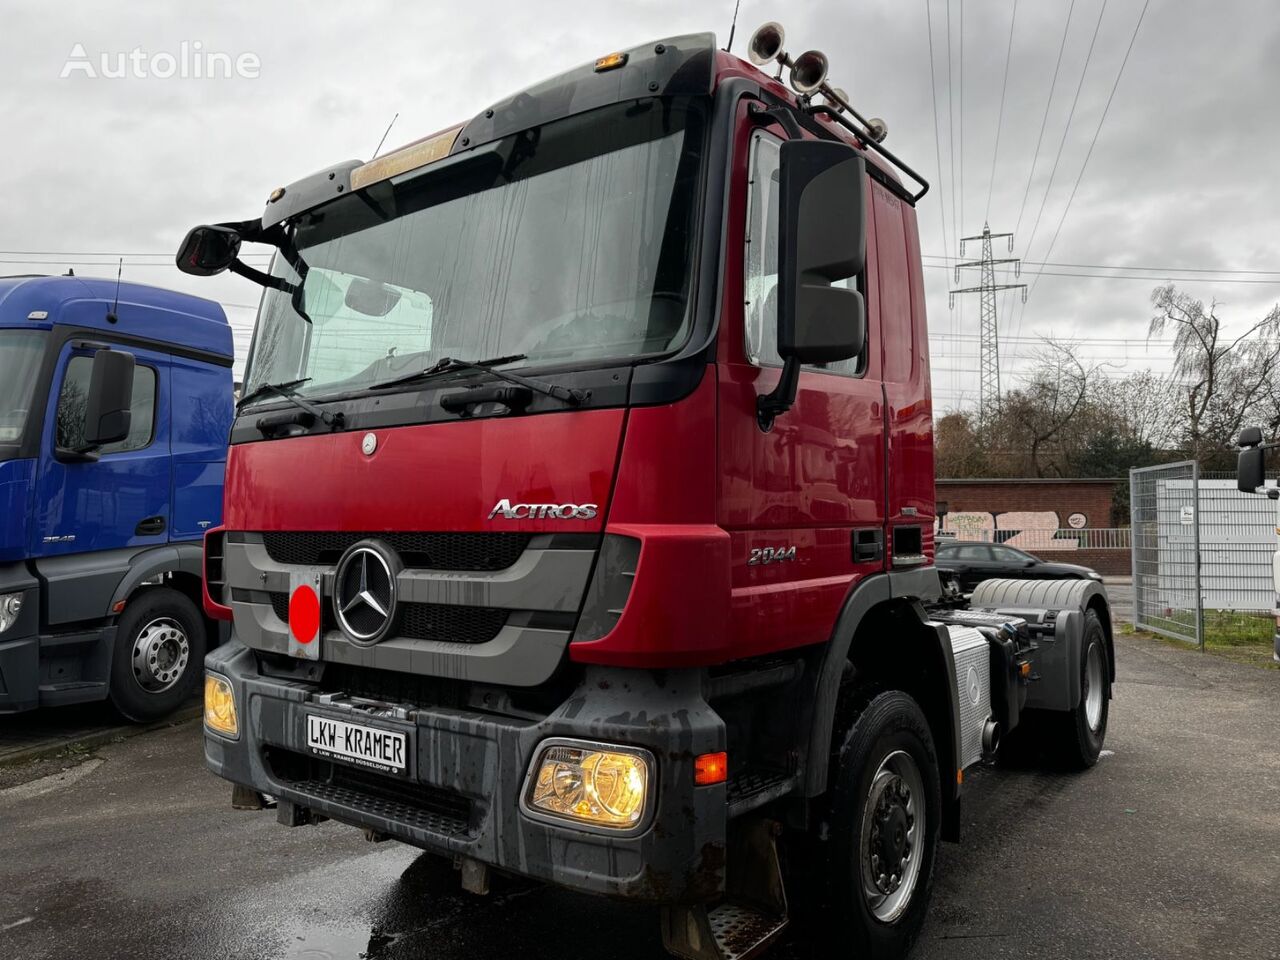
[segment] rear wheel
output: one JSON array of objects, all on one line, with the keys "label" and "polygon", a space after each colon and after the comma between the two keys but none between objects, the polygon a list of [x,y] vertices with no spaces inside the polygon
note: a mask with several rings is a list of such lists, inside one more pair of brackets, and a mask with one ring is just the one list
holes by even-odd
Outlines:
[{"label": "rear wheel", "polygon": [[902,957],[919,934],[930,898],[941,814],[941,800],[936,753],[927,721],[916,702],[904,692],[890,691],[876,696],[858,716],[839,753],[830,813],[831,853],[827,868],[828,889],[835,909],[823,911],[824,937],[831,955],[878,958]]},{"label": "rear wheel", "polygon": [[1053,714],[1048,718],[1051,725],[1049,747],[1054,759],[1070,769],[1085,769],[1097,763],[1104,742],[1109,717],[1110,685],[1110,662],[1104,629],[1096,612],[1090,609],[1085,616],[1080,668],[1081,697],[1078,706],[1070,712]]},{"label": "rear wheel", "polygon": [[130,601],[118,623],[112,666],[109,697],[118,711],[133,722],[149,722],[169,714],[189,697],[202,670],[206,641],[204,621],[194,603],[183,594],[170,588],[147,589]]}]

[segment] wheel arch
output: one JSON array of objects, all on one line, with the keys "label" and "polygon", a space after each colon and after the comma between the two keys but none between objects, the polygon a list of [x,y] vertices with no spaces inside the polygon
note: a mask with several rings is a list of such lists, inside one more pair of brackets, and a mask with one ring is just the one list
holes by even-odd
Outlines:
[{"label": "wheel arch", "polygon": [[916,700],[928,721],[935,740],[944,807],[942,831],[944,839],[954,839],[958,829],[958,800],[959,712],[953,657],[946,627],[929,622],[921,602],[937,598],[940,589],[936,571],[929,569],[871,575],[858,583],[847,598],[816,672],[804,785],[806,797],[820,796],[828,790],[832,746],[840,722],[841,696],[851,673],[860,690],[865,683],[903,690]]},{"label": "wheel arch", "polygon": [[114,607],[122,601],[127,603],[143,591],[155,588],[150,581],[163,576],[165,586],[175,590],[191,600],[199,613],[205,627],[206,641],[209,649],[226,639],[227,631],[223,624],[209,618],[203,607],[202,579],[203,571],[203,544],[199,542],[181,542],[147,550],[135,556],[112,597],[108,615],[115,616]]}]

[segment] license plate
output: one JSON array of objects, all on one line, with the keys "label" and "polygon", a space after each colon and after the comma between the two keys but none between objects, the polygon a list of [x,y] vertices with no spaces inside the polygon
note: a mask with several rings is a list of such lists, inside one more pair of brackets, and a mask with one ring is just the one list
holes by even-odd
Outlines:
[{"label": "license plate", "polygon": [[312,754],[379,771],[401,774],[407,773],[408,737],[406,733],[377,728],[312,714],[307,714],[307,745]]}]

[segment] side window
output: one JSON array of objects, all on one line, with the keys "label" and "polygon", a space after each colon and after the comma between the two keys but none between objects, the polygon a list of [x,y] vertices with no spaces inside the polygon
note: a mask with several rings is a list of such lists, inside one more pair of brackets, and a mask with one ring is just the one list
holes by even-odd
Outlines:
[{"label": "side window", "polygon": [[[56,418],[56,445],[60,448],[75,449],[82,445],[83,441],[88,391],[93,359],[88,356],[74,356],[68,362],[59,396]],[[135,368],[131,406],[131,423],[129,435],[122,441],[102,446],[97,452],[102,455],[142,449],[151,443],[154,427],[157,376],[153,368],[138,364]]]},{"label": "side window", "polygon": [[[748,203],[744,260],[744,308],[746,352],[749,362],[762,366],[780,366],[783,362],[776,349],[778,278],[779,181],[780,139],[762,131],[753,135],[749,163]],[[865,369],[866,347],[861,356],[805,369],[817,369],[849,376],[859,376]],[[851,288],[858,288],[858,277],[841,282]]]},{"label": "side window", "polygon": [[967,544],[956,549],[953,555],[955,559],[970,561],[986,561],[990,560],[989,548],[984,544]]}]

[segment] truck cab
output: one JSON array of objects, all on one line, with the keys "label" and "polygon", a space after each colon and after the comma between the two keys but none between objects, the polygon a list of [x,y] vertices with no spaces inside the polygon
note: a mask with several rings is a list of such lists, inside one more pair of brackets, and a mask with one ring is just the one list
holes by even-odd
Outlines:
[{"label": "truck cab", "polygon": [[[1280,488],[1266,485],[1267,477],[1266,461],[1270,450],[1274,449],[1277,445],[1274,441],[1266,442],[1261,427],[1251,426],[1243,429],[1238,439],[1237,484],[1241,492],[1265,496],[1277,503],[1276,520],[1276,532],[1280,535]],[[1273,659],[1280,664],[1280,549],[1272,557],[1273,584],[1275,592],[1275,629],[1273,643]]]},{"label": "truck cab", "polygon": [[232,419],[232,337],[224,312],[214,302],[140,284],[68,276],[0,277],[0,713],[108,699],[129,719],[146,722],[168,713],[192,694],[209,641],[220,634],[199,609],[201,538],[221,517],[226,438]]},{"label": "truck cab", "polygon": [[[900,956],[923,921],[938,839],[958,837],[962,774],[1037,710],[1058,756],[1083,767],[1098,759],[1112,680],[1109,610],[1100,584],[986,582],[967,601],[944,587],[932,562],[935,507],[929,361],[916,206],[925,188],[883,144],[884,123],[861,120],[823,80],[825,57],[781,51],[781,28],[769,24],[752,38],[752,60],[791,67],[791,87],[697,33],[612,52],[482,110],[469,120],[368,162],[338,163],[271,191],[261,216],[195,227],[178,250],[178,266],[196,276],[231,270],[266,287],[229,452],[223,528],[206,536],[206,611],[232,623],[232,640],[206,658],[205,760],[244,807],[268,795],[289,827],[331,818],[456,861],[466,890],[487,891],[491,872],[516,873],[587,893],[659,903],[666,948],[697,960],[752,955],[776,938],[789,917],[781,856],[822,887],[835,939],[853,956]],[[238,259],[245,242],[275,248],[267,273]]]}]

